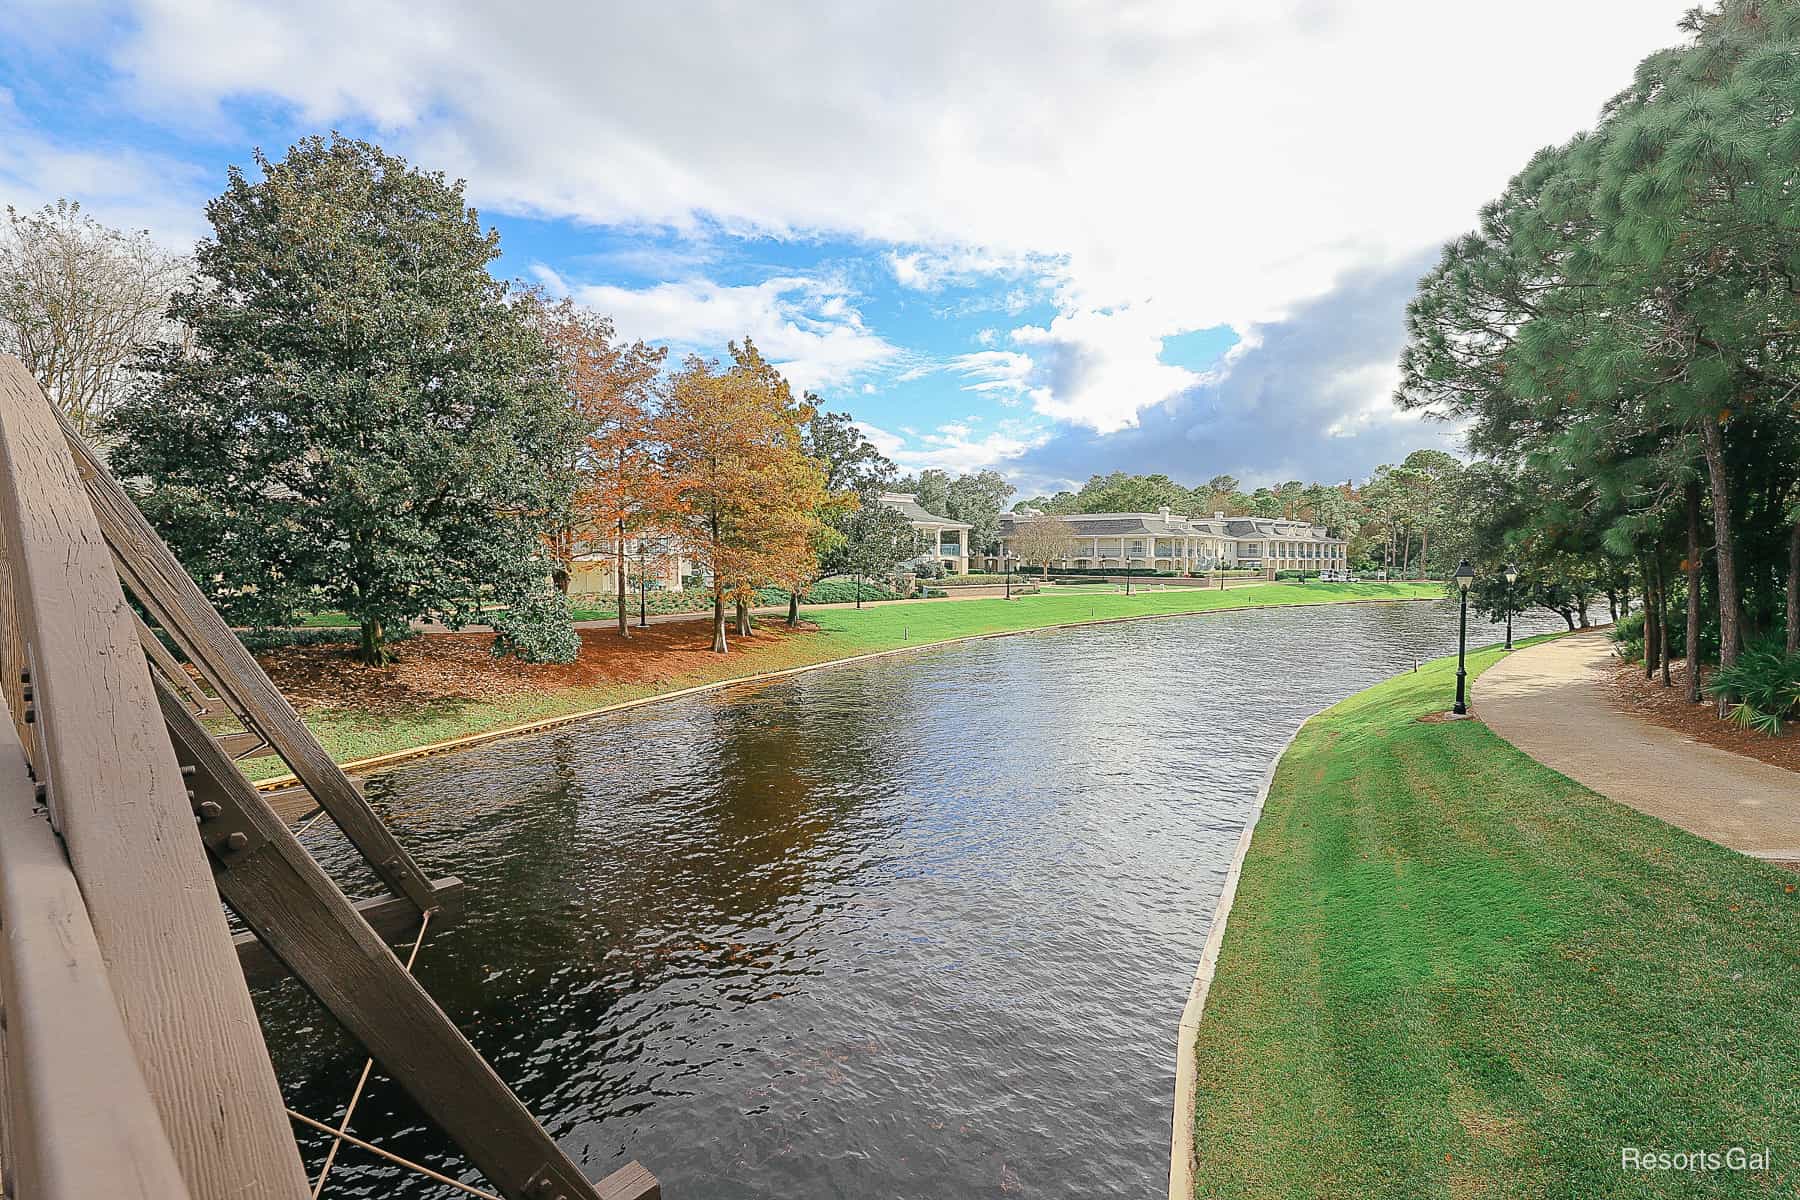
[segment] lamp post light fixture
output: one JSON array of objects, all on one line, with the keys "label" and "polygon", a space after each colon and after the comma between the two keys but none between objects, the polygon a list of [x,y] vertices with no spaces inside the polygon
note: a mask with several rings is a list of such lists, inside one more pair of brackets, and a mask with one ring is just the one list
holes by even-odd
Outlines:
[{"label": "lamp post light fixture", "polygon": [[1513,588],[1517,581],[1519,572],[1515,563],[1507,563],[1504,569],[1504,576],[1507,586],[1505,601],[1506,605],[1506,635],[1505,650],[1509,652],[1513,650],[1512,630],[1513,604]]},{"label": "lamp post light fixture", "polygon": [[1457,716],[1466,716],[1468,711],[1466,700],[1466,646],[1468,594],[1475,577],[1474,567],[1465,559],[1458,564],[1455,573],[1455,580],[1458,586],[1460,599],[1459,642],[1456,694],[1452,712]]},{"label": "lamp post light fixture", "polygon": [[647,547],[645,539],[640,536],[638,546],[639,568],[638,572],[639,592],[639,628],[647,628]]}]

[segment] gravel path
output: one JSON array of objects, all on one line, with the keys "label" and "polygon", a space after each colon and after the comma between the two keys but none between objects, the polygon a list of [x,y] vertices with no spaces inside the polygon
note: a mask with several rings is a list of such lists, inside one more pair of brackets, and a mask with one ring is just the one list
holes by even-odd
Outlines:
[{"label": "gravel path", "polygon": [[1603,795],[1751,856],[1791,863],[1800,860],[1800,774],[1708,745],[1618,711],[1611,703],[1605,673],[1612,650],[1604,633],[1595,631],[1546,642],[1519,651],[1487,670],[1478,680],[1473,697],[1474,714],[1521,751]]}]

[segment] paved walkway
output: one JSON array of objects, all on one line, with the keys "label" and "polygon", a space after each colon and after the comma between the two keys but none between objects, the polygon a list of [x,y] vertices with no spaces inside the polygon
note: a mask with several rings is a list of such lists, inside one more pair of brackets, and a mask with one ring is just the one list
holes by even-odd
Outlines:
[{"label": "paved walkway", "polygon": [[1596,631],[1538,644],[1507,656],[1474,682],[1474,711],[1489,727],[1525,753],[1603,795],[1749,855],[1788,862],[1800,859],[1800,774],[1695,741],[1679,733],[1619,712],[1610,705],[1603,673],[1612,651],[1605,633]]}]

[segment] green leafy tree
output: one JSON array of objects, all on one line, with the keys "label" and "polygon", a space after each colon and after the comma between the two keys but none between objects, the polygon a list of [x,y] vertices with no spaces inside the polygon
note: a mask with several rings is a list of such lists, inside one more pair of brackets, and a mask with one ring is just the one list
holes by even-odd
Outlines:
[{"label": "green leafy tree", "polygon": [[[815,569],[811,583],[834,575],[885,576],[913,553],[913,529],[904,515],[880,503],[880,494],[891,486],[898,471],[853,422],[849,414],[825,412],[818,398],[810,393],[805,398],[813,413],[802,433],[803,448],[823,469],[828,498],[815,537]],[[788,624],[797,625],[803,587],[790,590]]]},{"label": "green leafy tree", "polygon": [[[193,349],[161,348],[143,363],[149,383],[114,413],[117,473],[147,482],[139,503],[191,572],[225,612],[243,623],[287,623],[305,608],[341,608],[361,625],[359,658],[372,666],[389,662],[388,628],[430,613],[463,624],[495,602],[566,625],[566,608],[536,602],[549,570],[538,554],[545,516],[566,502],[577,430],[559,393],[545,346],[486,268],[499,254],[498,239],[464,203],[461,185],[418,169],[364,141],[335,136],[302,140],[279,162],[256,154],[257,180],[232,167],[225,192],[207,206],[213,233],[196,247],[197,284],[175,294],[169,315],[192,331]],[[567,655],[569,642],[513,629],[510,644]]]},{"label": "green leafy tree", "polygon": [[990,552],[997,546],[1000,515],[1007,499],[1016,491],[1001,475],[990,469],[953,478],[941,470],[927,469],[916,477],[908,476],[894,485],[894,490],[913,494],[920,505],[933,514],[972,525],[970,546],[972,550]]}]

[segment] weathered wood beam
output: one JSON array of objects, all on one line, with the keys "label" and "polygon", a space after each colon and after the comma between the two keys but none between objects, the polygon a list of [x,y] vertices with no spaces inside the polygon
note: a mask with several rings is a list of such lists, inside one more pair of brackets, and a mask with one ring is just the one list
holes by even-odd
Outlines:
[{"label": "weathered wood beam", "polygon": [[314,737],[290,705],[80,436],[64,419],[61,427],[115,562],[134,593],[247,727],[261,734],[335,821],[390,892],[410,898],[421,911],[431,905],[431,885],[425,874]]},{"label": "weathered wood beam", "polygon": [[213,701],[168,650],[157,635],[134,611],[133,619],[140,643],[152,665],[201,712],[212,708]]},{"label": "weathered wood beam", "polygon": [[[18,360],[0,355],[0,533],[16,637],[5,642],[4,677],[30,680],[18,697],[29,734],[26,750],[81,891],[133,1052],[194,1200],[305,1197],[309,1189],[268,1054],[194,828],[194,820],[143,651],[107,547],[50,402]],[[58,1131],[61,1137],[104,1136],[103,1126]]]},{"label": "weathered wood beam", "polygon": [[[353,903],[356,912],[387,944],[408,940],[419,930],[420,911],[406,898],[383,896]],[[253,987],[267,986],[290,976],[287,967],[253,933],[246,932],[235,936],[239,962],[248,983]],[[455,924],[461,915],[463,904],[463,883],[457,877],[445,877],[434,881],[435,910],[430,930],[434,934]]]},{"label": "weathered wood beam", "polygon": [[256,936],[364,1047],[509,1200],[599,1200],[600,1195],[430,997],[246,779],[172,690],[159,686],[159,700],[179,759],[188,768],[202,837],[211,858],[218,892]]},{"label": "weathered wood beam", "polygon": [[4,1002],[3,1032],[6,1106],[0,1121],[6,1127],[11,1194],[55,1200],[115,1197],[119,1200],[186,1200],[190,1194],[125,1031],[80,889],[44,812],[37,807],[24,756],[10,723],[0,723],[0,997]]}]

